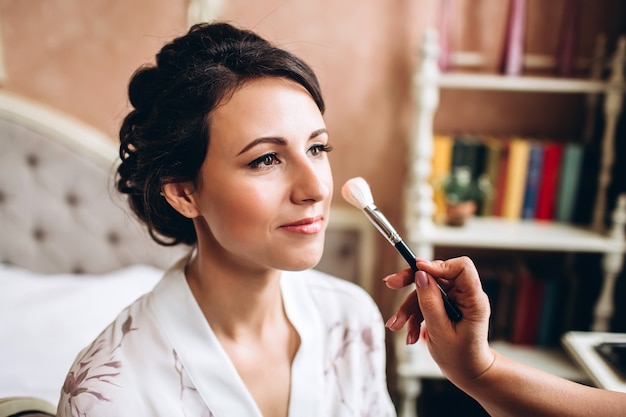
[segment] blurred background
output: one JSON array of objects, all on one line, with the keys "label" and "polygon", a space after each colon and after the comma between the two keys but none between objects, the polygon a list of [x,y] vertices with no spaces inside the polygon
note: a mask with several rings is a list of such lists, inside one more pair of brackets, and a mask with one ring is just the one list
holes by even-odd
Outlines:
[{"label": "blurred background", "polygon": [[[186,31],[193,21],[217,18],[249,28],[305,59],[318,74],[327,102],[326,120],[335,151],[331,155],[335,177],[335,204],[345,205],[339,191],[346,179],[361,175],[369,181],[378,206],[402,232],[403,191],[407,170],[406,149],[412,133],[414,111],[412,78],[418,67],[420,49],[426,29],[442,27],[442,5],[449,7],[447,42],[448,51],[469,53],[464,70],[497,74],[505,43],[509,0],[340,0],[200,0],[0,0],[0,74],[1,88],[53,106],[105,132],[115,142],[120,122],[128,110],[125,86],[136,68],[150,62],[163,44]],[[435,121],[435,132],[476,131],[499,133],[539,134],[567,138],[579,136],[584,113],[583,98],[574,95],[534,94],[513,99],[507,94],[491,92],[444,91]],[[626,3],[622,0],[580,0],[573,47],[576,64],[571,76],[588,77],[590,59],[598,34],[606,35],[607,51],[614,51],[618,36],[626,32]],[[523,72],[554,75],[553,61],[558,53],[560,30],[568,0],[528,0],[524,37],[524,52],[548,63]],[[385,240],[379,239],[375,275],[381,278],[404,266]],[[374,295],[385,317],[389,317],[397,305],[394,295],[379,283]],[[390,387],[394,393],[393,352],[390,348]]]}]

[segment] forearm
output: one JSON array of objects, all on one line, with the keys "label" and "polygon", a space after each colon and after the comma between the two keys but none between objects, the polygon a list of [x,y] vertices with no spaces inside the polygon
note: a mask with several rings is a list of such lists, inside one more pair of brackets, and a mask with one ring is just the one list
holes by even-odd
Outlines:
[{"label": "forearm", "polygon": [[495,353],[496,359],[492,366],[482,375],[473,381],[452,381],[481,404],[491,416],[531,416],[535,417],[560,416],[593,416],[602,415],[603,417],[624,416],[626,412],[626,394],[597,389],[566,380],[525,365]]}]

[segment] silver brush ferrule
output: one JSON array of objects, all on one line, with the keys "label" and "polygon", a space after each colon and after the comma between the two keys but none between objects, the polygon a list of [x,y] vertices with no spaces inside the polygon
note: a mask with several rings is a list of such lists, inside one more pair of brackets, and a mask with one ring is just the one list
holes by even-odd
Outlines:
[{"label": "silver brush ferrule", "polygon": [[390,243],[393,247],[394,246],[403,239],[400,236],[396,231],[391,224],[382,213],[378,209],[373,203],[363,208],[364,212],[368,218],[373,224]]}]

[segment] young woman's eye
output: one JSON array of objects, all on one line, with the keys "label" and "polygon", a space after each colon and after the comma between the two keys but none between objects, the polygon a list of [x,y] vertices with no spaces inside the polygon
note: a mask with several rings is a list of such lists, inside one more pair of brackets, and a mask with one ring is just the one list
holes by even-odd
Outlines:
[{"label": "young woman's eye", "polygon": [[274,153],[268,153],[270,154],[265,154],[249,163],[248,166],[252,168],[256,168],[266,166],[270,166],[276,164],[280,162],[276,154]]},{"label": "young woman's eye", "polygon": [[312,146],[309,151],[310,152],[312,156],[318,156],[324,152],[330,152],[332,149],[332,147],[327,145],[319,144],[315,144],[317,145]]}]

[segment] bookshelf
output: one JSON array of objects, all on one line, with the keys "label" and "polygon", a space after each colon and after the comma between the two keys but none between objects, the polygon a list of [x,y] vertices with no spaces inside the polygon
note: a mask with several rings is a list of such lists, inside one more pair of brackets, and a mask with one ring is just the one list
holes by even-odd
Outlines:
[{"label": "bookshelf", "polygon": [[[419,258],[433,259],[435,247],[464,247],[471,248],[571,252],[593,252],[603,254],[603,271],[601,291],[595,305],[592,331],[607,331],[613,311],[613,292],[617,276],[623,267],[624,243],[624,226],[626,222],[626,194],[619,197],[617,206],[612,215],[612,226],[604,228],[603,216],[606,209],[606,191],[610,181],[616,126],[621,111],[625,87],[623,71],[626,51],[626,38],[622,37],[610,63],[610,75],[606,80],[599,78],[605,61],[597,59],[590,79],[559,78],[531,76],[510,76],[474,73],[440,73],[437,62],[437,32],[428,31],[421,52],[421,63],[414,79],[415,126],[408,150],[408,175],[405,193],[405,221],[406,237]],[[605,124],[602,140],[602,151],[597,193],[595,197],[592,224],[587,228],[552,221],[512,220],[496,217],[475,217],[462,227],[444,226],[434,223],[433,218],[435,207],[430,179],[433,144],[433,119],[438,106],[440,89],[498,90],[512,93],[528,92],[585,94],[590,98],[589,103],[602,98]],[[444,378],[423,344],[406,347],[401,334],[396,344],[398,361],[397,369],[401,399],[399,416],[404,417],[416,416],[416,402],[421,390],[421,380],[425,378]],[[494,348],[515,359],[569,379],[585,382],[585,375],[567,358],[562,350],[537,348],[530,346],[518,346],[505,342],[494,342]]]}]

